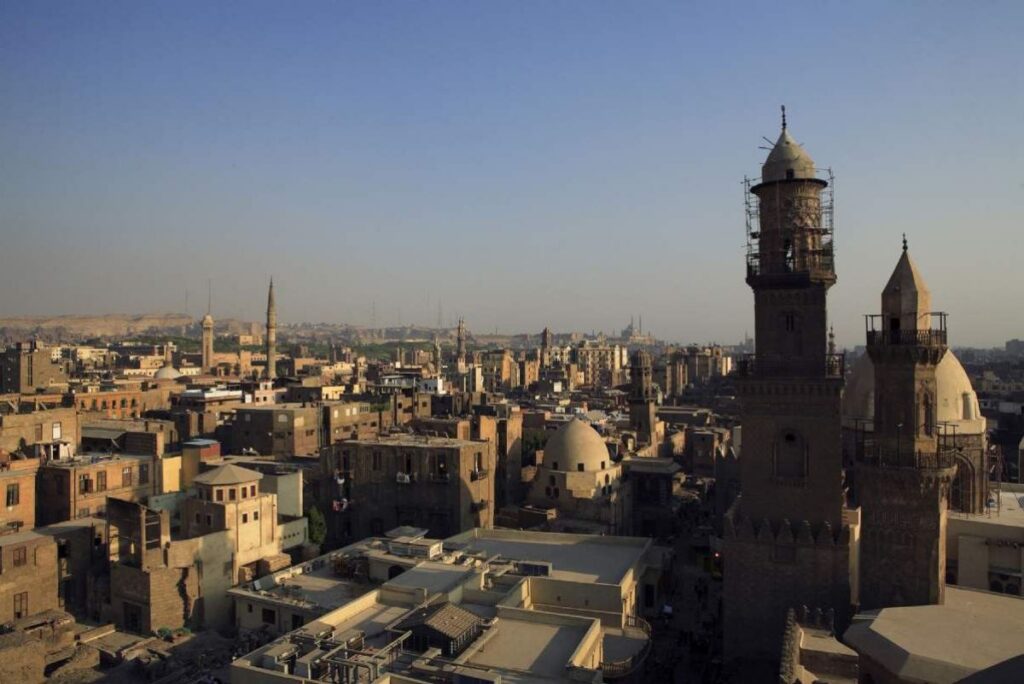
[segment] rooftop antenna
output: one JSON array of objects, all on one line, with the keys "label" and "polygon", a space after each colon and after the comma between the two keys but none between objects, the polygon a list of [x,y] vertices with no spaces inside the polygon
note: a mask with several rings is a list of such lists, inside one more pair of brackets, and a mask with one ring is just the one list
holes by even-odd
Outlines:
[{"label": "rooftop antenna", "polygon": [[787,127],[786,111],[785,105],[781,105],[782,126],[782,130],[785,131]]}]

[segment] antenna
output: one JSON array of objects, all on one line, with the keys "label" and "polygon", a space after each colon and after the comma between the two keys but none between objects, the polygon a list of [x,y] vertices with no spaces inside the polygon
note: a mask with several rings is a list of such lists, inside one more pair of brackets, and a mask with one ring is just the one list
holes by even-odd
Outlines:
[{"label": "antenna", "polygon": [[902,248],[904,253],[907,252],[908,248],[908,244],[906,236],[906,233],[903,233],[902,238]]}]

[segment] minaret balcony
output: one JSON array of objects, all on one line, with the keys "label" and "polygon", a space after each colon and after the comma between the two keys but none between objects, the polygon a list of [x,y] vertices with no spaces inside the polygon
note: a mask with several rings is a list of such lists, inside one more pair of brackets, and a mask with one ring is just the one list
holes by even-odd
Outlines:
[{"label": "minaret balcony", "polygon": [[948,342],[946,324],[947,314],[943,312],[930,312],[921,316],[930,320],[938,319],[938,326],[919,329],[902,329],[898,327],[898,319],[890,319],[893,324],[886,328],[886,316],[879,314],[865,316],[866,340],[868,347],[893,346],[946,347]]}]

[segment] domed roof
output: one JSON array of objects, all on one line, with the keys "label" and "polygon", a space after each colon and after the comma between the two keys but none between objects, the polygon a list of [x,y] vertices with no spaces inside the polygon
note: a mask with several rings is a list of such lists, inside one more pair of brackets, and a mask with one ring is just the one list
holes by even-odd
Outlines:
[{"label": "domed roof", "polygon": [[596,471],[605,469],[611,458],[605,442],[599,433],[588,424],[578,419],[574,419],[565,424],[549,438],[544,448],[544,465],[554,470],[573,472],[580,470],[579,465],[583,464],[583,471]]},{"label": "domed roof", "polygon": [[155,380],[177,380],[181,375],[175,368],[168,363],[159,369],[153,376]]},{"label": "domed roof", "polygon": [[[981,415],[978,399],[966,372],[953,351],[948,350],[936,368],[937,407],[936,420],[939,424],[946,423],[956,424],[958,434],[979,434],[985,431],[985,420]],[[863,354],[854,364],[847,382],[843,402],[843,422],[845,427],[857,427],[857,420],[872,420],[874,416],[874,401],[875,383],[873,363],[867,354]]]},{"label": "domed roof", "polygon": [[762,182],[767,182],[783,180],[788,178],[805,179],[815,179],[815,165],[813,160],[800,144],[796,142],[784,127],[778,139],[762,167]]}]

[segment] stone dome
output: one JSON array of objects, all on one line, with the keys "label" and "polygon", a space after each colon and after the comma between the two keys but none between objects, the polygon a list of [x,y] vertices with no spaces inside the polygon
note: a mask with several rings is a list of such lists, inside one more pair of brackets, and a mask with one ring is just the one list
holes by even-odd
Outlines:
[{"label": "stone dome", "polygon": [[[936,420],[939,424],[948,423],[956,425],[956,434],[982,434],[985,430],[985,420],[981,414],[977,397],[965,370],[952,350],[948,350],[936,368],[937,409]],[[874,416],[874,398],[875,384],[873,363],[866,352],[854,364],[847,380],[843,403],[843,422],[846,427],[856,427],[858,420],[871,420]]]},{"label": "stone dome", "polygon": [[177,380],[181,375],[173,366],[168,363],[159,369],[153,376],[155,380]]},{"label": "stone dome", "polygon": [[579,471],[581,463],[584,471],[595,471],[604,470],[611,461],[611,457],[605,442],[599,433],[588,424],[575,418],[562,426],[548,440],[544,449],[544,465],[553,470],[572,472]]},{"label": "stone dome", "polygon": [[762,167],[762,182],[768,182],[784,180],[788,178],[803,179],[815,179],[815,165],[813,160],[803,147],[792,138],[787,129],[784,128]]}]

